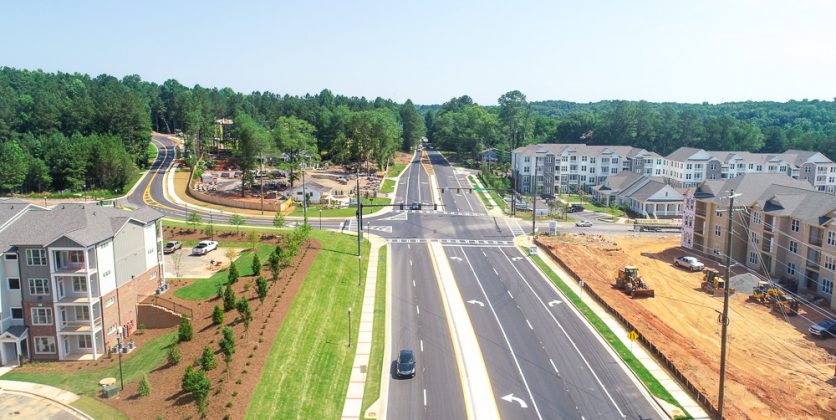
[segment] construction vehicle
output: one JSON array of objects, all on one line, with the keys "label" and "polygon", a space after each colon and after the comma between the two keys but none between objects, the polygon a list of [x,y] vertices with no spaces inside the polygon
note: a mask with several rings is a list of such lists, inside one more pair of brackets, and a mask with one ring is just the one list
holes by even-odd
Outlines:
[{"label": "construction vehicle", "polygon": [[648,286],[638,274],[638,268],[634,266],[625,266],[624,268],[619,270],[618,273],[615,286],[622,290],[633,298],[651,297],[655,297],[655,291]]},{"label": "construction vehicle", "polygon": [[779,287],[770,285],[768,281],[759,281],[757,285],[753,289],[753,291],[749,298],[750,301],[754,301],[763,304],[771,306],[773,310],[789,315],[797,315],[799,308],[799,301],[793,297],[788,295]]},{"label": "construction vehicle", "polygon": [[[715,297],[723,296],[727,285],[726,280],[722,278],[717,270],[710,268],[706,268],[703,270],[704,276],[701,285],[701,289],[707,293],[711,294]],[[735,293],[735,288],[729,288],[729,294],[732,295]]]}]

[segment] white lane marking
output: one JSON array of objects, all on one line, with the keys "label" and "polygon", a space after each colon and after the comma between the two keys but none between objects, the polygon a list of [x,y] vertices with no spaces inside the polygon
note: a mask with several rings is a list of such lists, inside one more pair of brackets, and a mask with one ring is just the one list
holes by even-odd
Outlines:
[{"label": "white lane marking", "polygon": [[416,283],[414,279],[413,278],[412,283],[413,287],[416,287]]},{"label": "white lane marking", "polygon": [[453,256],[455,257],[450,257],[451,260],[455,260],[461,262],[462,260],[462,258],[457,256]]},{"label": "white lane marking", "polygon": [[[601,388],[623,419],[627,416],[622,412],[620,408],[616,403],[613,398],[596,373],[576,344],[568,333],[552,312],[548,310],[548,306],[534,290],[530,283],[522,274],[515,265],[511,264],[514,269],[532,293],[546,310],[549,315],[557,325],[580,357]],[[507,254],[501,250],[502,253],[510,263],[511,261]]]},{"label": "white lane marking", "polygon": [[411,267],[412,265],[413,267],[413,261],[410,259],[409,263]]},{"label": "white lane marking", "polygon": [[549,360],[553,368],[558,375],[559,375],[559,371],[556,366],[553,360],[550,358]]},{"label": "white lane marking", "polygon": [[418,305],[416,305],[416,311],[419,316],[420,314],[420,310]]},{"label": "white lane marking", "polygon": [[512,298],[510,299],[513,299],[513,296],[510,291],[507,291],[508,295]]},{"label": "white lane marking", "polygon": [[423,404],[426,408],[427,404],[427,399],[426,390],[424,387],[423,392]]},{"label": "white lane marking", "polygon": [[409,244],[407,244],[408,249],[411,249],[411,245]]},{"label": "white lane marking", "polygon": [[[482,284],[477,275],[475,270],[466,254],[463,248],[461,250],[463,255],[481,290],[489,308],[491,311],[503,336],[521,378],[524,386],[530,398],[536,412],[538,418],[542,420],[542,416],[520,365],[513,348],[501,322]],[[527,405],[526,403],[520,399],[521,406],[526,409]],[[504,400],[509,396],[501,398]],[[513,398],[513,393],[509,395]]]},{"label": "white lane marking", "polygon": [[548,303],[549,308],[554,306],[562,303],[562,301],[554,300],[550,301]]},{"label": "white lane marking", "polygon": [[466,302],[474,305],[478,305],[482,307],[484,307],[484,303],[478,300],[474,299],[470,300],[469,300]]},{"label": "white lane marking", "polygon": [[492,267],[493,270],[496,275],[498,275],[498,273],[495,267]]},{"label": "white lane marking", "polygon": [[526,402],[520,398],[516,396],[512,393],[502,397],[501,399],[508,402],[515,402],[519,404],[521,408],[527,408],[528,406]]},{"label": "white lane marking", "polygon": [[422,352],[424,351],[423,340],[421,339],[419,340],[420,346],[420,351]]},{"label": "white lane marking", "polygon": [[526,322],[531,330],[533,330],[533,326],[532,325],[528,319],[526,319]]},{"label": "white lane marking", "polygon": [[487,257],[486,253],[483,251],[482,252],[483,256]]}]

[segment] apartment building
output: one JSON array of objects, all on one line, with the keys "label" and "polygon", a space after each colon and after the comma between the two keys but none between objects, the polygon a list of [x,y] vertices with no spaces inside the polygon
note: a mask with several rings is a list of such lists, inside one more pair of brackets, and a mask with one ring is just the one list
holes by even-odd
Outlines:
[{"label": "apartment building", "polygon": [[833,299],[833,289],[836,273],[836,226],[832,223],[836,215],[836,196],[829,193],[800,188],[773,185],[766,189],[750,207],[749,216],[749,231],[745,264],[749,267],[767,274],[774,279],[793,280],[798,286],[798,291],[812,293],[827,299],[832,309],[836,309],[836,303]]},{"label": "apartment building", "polygon": [[609,176],[617,174],[625,170],[633,171],[638,170],[644,172],[645,160],[643,156],[650,156],[649,152],[642,149],[626,146],[592,146],[584,144],[536,144],[518,148],[512,151],[511,158],[512,176],[515,190],[521,193],[528,193],[532,192],[535,181],[537,185],[537,191],[545,195],[552,195],[578,189],[588,190],[592,186],[601,184]]},{"label": "apartment building", "polygon": [[137,328],[137,304],[163,287],[165,283],[163,272],[161,214],[149,208],[127,211],[90,204],[62,204],[49,209],[15,202],[0,202],[0,225],[0,249],[2,268],[0,272],[0,287],[2,322],[0,357],[1,364],[15,364],[20,357],[31,360],[65,360],[96,359],[116,345],[119,335],[128,336]]},{"label": "apartment building", "polygon": [[682,192],[667,184],[665,179],[660,177],[653,177],[630,171],[625,171],[609,177],[600,185],[593,187],[591,192],[593,200],[605,206],[615,205],[619,207],[630,211],[645,218],[677,218],[682,217],[685,197]]}]

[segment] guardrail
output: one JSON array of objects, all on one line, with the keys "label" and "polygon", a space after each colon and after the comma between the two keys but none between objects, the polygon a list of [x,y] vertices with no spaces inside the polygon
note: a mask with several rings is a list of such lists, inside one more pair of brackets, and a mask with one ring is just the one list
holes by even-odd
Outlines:
[{"label": "guardrail", "polygon": [[[695,399],[708,413],[713,418],[718,418],[719,414],[711,399],[698,388],[671,360],[650,341],[646,337],[642,332],[643,328],[633,324],[621,315],[616,309],[611,306],[590,287],[585,287],[584,290],[590,296],[612,316],[616,318],[627,330],[635,330],[639,335],[638,339],[653,356],[662,363],[667,370],[678,380]],[[578,274],[573,271],[570,267],[554,254],[548,246],[535,239],[535,243],[542,249],[546,251],[551,258],[556,262],[577,282],[582,280]]]},{"label": "guardrail", "polygon": [[141,302],[143,304],[149,304],[163,308],[171,311],[191,319],[193,316],[193,310],[188,307],[157,295],[153,295]]}]

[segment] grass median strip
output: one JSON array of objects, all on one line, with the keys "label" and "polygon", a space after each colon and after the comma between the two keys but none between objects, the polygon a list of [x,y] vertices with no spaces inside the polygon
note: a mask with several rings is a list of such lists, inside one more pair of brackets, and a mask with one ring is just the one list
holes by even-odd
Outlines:
[{"label": "grass median strip", "polygon": [[384,346],[386,282],[386,269],[387,247],[384,246],[380,249],[377,270],[377,279],[375,295],[375,306],[373,324],[373,336],[368,369],[366,379],[364,395],[361,415],[364,415],[369,406],[379,398],[380,392],[381,370],[383,366]]},{"label": "grass median strip", "polygon": [[531,256],[535,263],[572,303],[578,310],[610,345],[643,383],[654,396],[676,406],[686,412],[676,400],[633,354],[603,321],[553,270],[538,256]]},{"label": "grass median strip", "polygon": [[[494,207],[490,203],[487,196],[485,191],[476,191],[483,203],[487,210],[490,210]],[[475,178],[471,175],[469,175],[468,178],[469,181],[473,187],[477,187],[478,183],[477,185]]]},{"label": "grass median strip", "polygon": [[[351,340],[356,340],[362,305],[364,276],[359,277],[356,250],[356,237],[328,232],[313,231],[310,236],[319,241],[322,248],[317,254],[310,270],[290,309],[272,346],[262,375],[247,410],[246,417],[251,419],[274,418],[339,418],[343,408],[356,346],[348,347],[348,307],[352,308]],[[369,243],[364,241],[362,249],[364,255],[362,273],[364,273],[369,250]]]}]

